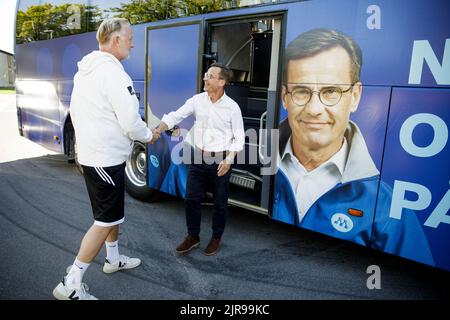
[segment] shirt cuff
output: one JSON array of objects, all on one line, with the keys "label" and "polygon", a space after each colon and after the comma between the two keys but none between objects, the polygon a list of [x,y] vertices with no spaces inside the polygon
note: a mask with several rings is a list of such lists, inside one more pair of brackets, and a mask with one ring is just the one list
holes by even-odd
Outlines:
[{"label": "shirt cuff", "polygon": [[173,128],[174,126],[174,122],[168,115],[164,115],[161,120],[163,122],[166,124],[167,124],[169,130]]}]

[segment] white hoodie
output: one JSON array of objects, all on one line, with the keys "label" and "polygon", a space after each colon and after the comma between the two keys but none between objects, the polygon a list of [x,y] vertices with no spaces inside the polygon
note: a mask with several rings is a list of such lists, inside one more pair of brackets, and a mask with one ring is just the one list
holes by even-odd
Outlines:
[{"label": "white hoodie", "polygon": [[74,84],[70,106],[71,119],[75,130],[78,158],[80,164],[93,167],[106,167],[121,164],[127,159],[131,151],[133,140],[138,140],[142,142],[149,142],[152,138],[151,132],[139,114],[139,103],[136,96],[131,79],[125,71],[121,63],[111,54],[99,51],[93,51],[78,62],[78,71],[74,77]]}]

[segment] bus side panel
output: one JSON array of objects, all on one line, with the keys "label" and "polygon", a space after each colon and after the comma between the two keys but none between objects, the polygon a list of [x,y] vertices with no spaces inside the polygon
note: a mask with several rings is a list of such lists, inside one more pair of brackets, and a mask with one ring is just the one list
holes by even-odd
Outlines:
[{"label": "bus side panel", "polygon": [[132,25],[133,35],[133,47],[131,51],[129,59],[125,59],[121,61],[127,74],[130,76],[133,81],[134,89],[139,100],[139,112],[144,119],[145,115],[144,99],[145,93],[145,62],[146,46],[145,42],[146,24],[142,24],[138,25]]},{"label": "bus side panel", "polygon": [[57,152],[62,152],[62,148],[60,136],[61,129],[59,101],[55,87],[51,81],[41,81],[29,80],[27,81],[17,81],[16,86],[17,106],[20,111],[20,117],[21,131],[23,136],[41,145],[50,150]]},{"label": "bus side panel", "polygon": [[[450,87],[450,73],[443,69],[450,64],[450,29],[448,21],[450,20],[450,1],[444,0],[432,0],[428,1],[416,0],[382,0],[372,1],[368,0],[350,1],[332,0],[322,1],[318,0],[290,4],[288,10],[288,23],[286,33],[286,43],[290,42],[299,34],[314,28],[329,28],[336,29],[351,36],[359,44],[363,51],[363,67],[361,71],[361,79],[364,85],[408,86],[424,86],[428,87],[445,86]],[[442,53],[448,41],[446,54]],[[415,59],[410,59],[414,53]]]},{"label": "bus side panel", "polygon": [[[133,79],[133,86],[137,97],[139,101],[139,112],[140,114],[143,119],[145,118],[145,110],[144,106],[145,94],[145,81],[137,81]],[[144,65],[143,68],[145,68]]]},{"label": "bus side panel", "polygon": [[[197,93],[197,85],[199,68],[198,64],[199,46],[199,23],[171,26],[148,30],[148,55],[150,64],[151,76],[148,82],[148,108],[147,121],[150,127],[154,127],[165,114],[176,110],[183,105],[185,101]],[[154,144],[149,144],[147,149],[148,153],[148,186],[181,197],[185,196],[187,173],[187,166],[181,162],[179,157],[171,156],[174,147],[183,145],[178,138],[173,138],[164,132],[160,139]],[[193,124],[193,120],[191,116],[179,124],[183,137]]]},{"label": "bus side panel", "polygon": [[131,78],[135,81],[144,81],[145,77],[145,63],[146,45],[145,40],[146,34],[147,24],[142,24],[138,25],[132,25],[133,35],[133,47],[131,50],[129,59],[125,59],[121,61],[126,71]]},{"label": "bus side panel", "polygon": [[[365,177],[354,183],[348,183],[340,187],[331,189],[316,201],[308,210],[303,221],[298,222],[295,216],[298,209],[296,202],[298,195],[294,192],[295,188],[290,185],[284,166],[280,164],[276,175],[274,204],[272,217],[276,220],[292,224],[338,238],[348,240],[363,245],[369,244],[372,231],[379,180],[378,176]],[[379,171],[381,165],[387,121],[391,88],[387,87],[369,87],[363,86],[361,99],[357,111],[351,114],[350,120],[359,127],[361,133],[373,162]],[[284,122],[288,120],[286,110],[282,109],[281,115],[280,136],[284,136]],[[344,229],[339,227],[339,223],[345,223],[348,227]],[[298,192],[305,192],[303,189]],[[361,215],[352,214],[355,212]]]},{"label": "bus side panel", "polygon": [[[352,2],[332,1],[312,1],[293,4],[289,7],[286,36],[286,46],[302,33],[315,28],[329,28],[344,32],[360,45],[363,52],[362,79],[362,95],[356,112],[350,114],[350,119],[360,131],[357,136],[360,142],[358,146],[353,146],[351,140],[347,140],[351,149],[356,150],[358,155],[365,154],[366,162],[352,160],[352,164],[346,167],[343,174],[347,177],[347,181],[328,190],[315,201],[311,205],[305,212],[299,213],[302,209],[299,200],[302,192],[309,192],[291,185],[292,175],[287,174],[286,163],[280,160],[277,165],[279,169],[275,177],[274,198],[272,217],[276,220],[284,222],[363,245],[369,245],[372,233],[372,227],[374,219],[377,195],[380,179],[378,173],[381,169],[391,90],[389,85],[381,85],[373,86],[373,79],[370,73],[364,73],[367,68],[365,57],[371,54],[374,44],[364,41],[367,37],[374,36],[381,30],[367,30],[366,21],[368,17],[367,8],[370,4],[365,1]],[[283,149],[286,142],[287,112],[285,108],[280,107],[280,148]],[[374,167],[371,172],[363,175],[353,174],[350,178],[348,172],[363,171],[366,165]],[[388,84],[391,79],[387,79],[383,84]],[[324,12],[335,12],[331,16]],[[335,63],[340,64],[341,60]]]},{"label": "bus side panel", "polygon": [[[380,186],[376,215],[376,221],[380,226],[380,230],[374,230],[371,246],[378,249],[382,247],[384,251],[444,269],[450,270],[449,246],[450,242],[450,194],[449,190],[450,172],[449,160],[450,156],[450,148],[448,142],[448,130],[450,122],[450,89],[393,88],[393,91],[383,167],[381,178],[389,187]],[[392,203],[385,203],[383,198],[386,191],[392,194]]]},{"label": "bus side panel", "polygon": [[94,32],[73,36],[19,45],[16,48],[16,63],[17,67],[16,78],[17,106],[20,110],[23,130],[23,135],[31,140],[40,144],[53,151],[63,152],[62,139],[62,132],[70,101],[70,97],[73,85],[73,77],[77,69],[77,63],[84,55],[97,48]]},{"label": "bus side panel", "polygon": [[[350,117],[360,128],[371,157],[377,169],[383,172],[382,176],[375,175],[361,179],[361,183],[352,188],[350,184],[338,191],[336,187],[317,200],[309,210],[301,224],[295,217],[298,196],[290,185],[288,176],[279,169],[275,180],[273,213],[274,219],[365,245],[427,264],[449,269],[448,247],[444,244],[449,243],[448,212],[450,203],[448,164],[449,160],[448,147],[442,147],[447,138],[449,98],[447,89],[450,85],[450,38],[449,20],[450,3],[446,1],[365,1],[332,1],[313,1],[289,4],[286,38],[286,46],[300,34],[314,28],[330,28],[344,32],[360,45],[363,53],[363,61],[361,69],[362,95],[358,110]],[[439,116],[443,121],[430,117],[433,124],[420,124],[413,131],[413,141],[421,148],[426,148],[437,134],[441,142],[436,145],[443,148],[438,154],[428,157],[399,157],[398,152],[405,152],[398,141],[401,124],[407,119],[407,114],[428,112]],[[280,137],[286,124],[287,111],[282,107],[280,111]],[[396,86],[410,87],[415,97],[410,99],[411,93],[399,93],[402,89],[396,89],[391,98],[391,88]],[[432,130],[423,137],[426,141],[415,141],[418,130]],[[355,230],[364,219],[364,232],[356,234]],[[386,141],[386,126],[389,115],[389,135]],[[408,109],[403,102],[409,98],[409,112],[402,115]],[[352,192],[354,196],[353,200],[346,196]],[[337,226],[339,230],[332,230],[331,225]],[[391,196],[395,199],[391,208]],[[413,105],[417,110],[411,111]],[[395,147],[390,145],[397,141]],[[279,161],[280,168],[284,165]]]},{"label": "bus side panel", "polygon": [[54,80],[55,64],[53,59],[52,52],[48,47],[39,45],[39,43],[17,46],[16,55],[17,72],[16,81],[17,106],[20,110],[22,130],[24,137],[40,144],[50,150],[61,153],[62,149],[60,142],[60,123],[59,100],[57,94],[56,82]]}]

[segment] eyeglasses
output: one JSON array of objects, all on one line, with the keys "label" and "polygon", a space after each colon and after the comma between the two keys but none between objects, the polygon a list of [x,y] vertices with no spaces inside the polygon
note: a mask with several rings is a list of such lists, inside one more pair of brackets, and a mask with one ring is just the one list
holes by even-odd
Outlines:
[{"label": "eyeglasses", "polygon": [[[203,80],[204,79],[209,80],[217,78],[215,77],[211,74],[207,72],[205,73],[204,74]],[[221,79],[220,77],[216,79]]]},{"label": "eyeglasses", "polygon": [[342,94],[350,91],[354,87],[354,82],[348,89],[344,90],[337,86],[329,86],[321,88],[320,91],[311,90],[307,87],[296,87],[291,91],[286,92],[291,95],[292,102],[298,106],[302,107],[306,105],[311,99],[313,93],[317,93],[321,102],[325,105],[329,107],[336,105],[341,100]]}]

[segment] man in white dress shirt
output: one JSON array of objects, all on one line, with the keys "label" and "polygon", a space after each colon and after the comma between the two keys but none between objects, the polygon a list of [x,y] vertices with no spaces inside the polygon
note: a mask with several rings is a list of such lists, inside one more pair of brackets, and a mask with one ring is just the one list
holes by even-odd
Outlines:
[{"label": "man in white dress shirt", "polygon": [[241,111],[237,103],[225,94],[224,88],[228,83],[232,75],[231,69],[221,64],[215,62],[204,75],[204,92],[196,95],[186,101],[184,105],[174,112],[164,115],[158,129],[161,132],[172,128],[190,115],[195,115],[195,123],[192,131],[194,140],[193,162],[189,167],[186,195],[186,218],[188,235],[185,239],[176,249],[176,253],[186,253],[200,245],[199,237],[201,220],[201,202],[204,197],[207,186],[210,182],[213,188],[214,211],[212,227],[212,238],[204,251],[205,255],[213,255],[218,251],[222,235],[224,231],[228,212],[229,181],[231,172],[230,168],[237,153],[243,149],[244,143],[244,129]]}]

